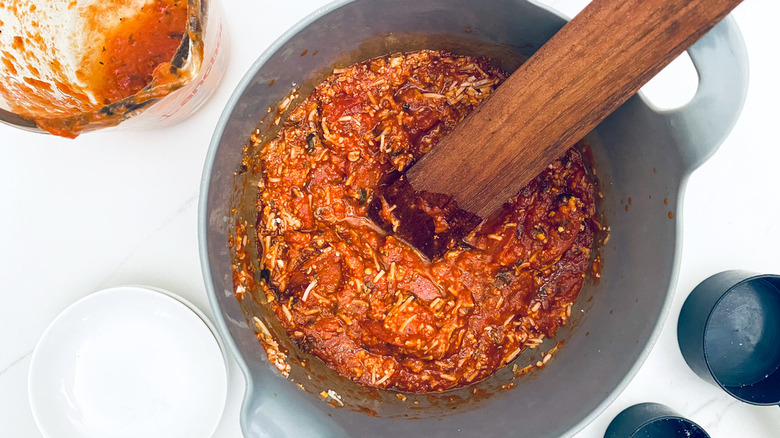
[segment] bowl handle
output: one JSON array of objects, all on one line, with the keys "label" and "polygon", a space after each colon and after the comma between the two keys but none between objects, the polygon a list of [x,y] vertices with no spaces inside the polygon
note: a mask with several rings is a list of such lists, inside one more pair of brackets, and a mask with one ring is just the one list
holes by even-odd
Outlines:
[{"label": "bowl handle", "polygon": [[748,82],[748,62],[745,44],[735,20],[732,16],[728,16],[687,50],[699,76],[699,84],[696,94],[689,103],[680,108],[663,113],[681,149],[686,168],[692,170],[700,165],[715,152],[717,148],[725,139],[737,121],[746,97]]}]

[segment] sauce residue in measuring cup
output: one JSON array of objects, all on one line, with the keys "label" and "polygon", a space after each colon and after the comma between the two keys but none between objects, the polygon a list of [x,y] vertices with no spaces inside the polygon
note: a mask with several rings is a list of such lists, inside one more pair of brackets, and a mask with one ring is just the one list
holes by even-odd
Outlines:
[{"label": "sauce residue in measuring cup", "polygon": [[[151,4],[143,6],[138,14],[121,20],[119,26],[109,30],[102,47],[81,73],[80,78],[87,83],[93,91],[99,102],[106,104],[117,101],[135,94],[152,81],[153,75],[158,77],[164,74],[164,70],[170,67],[169,63],[182,41],[186,29],[187,19],[187,0],[156,0]],[[90,20],[99,19],[97,14],[90,16]]]},{"label": "sauce residue in measuring cup", "polygon": [[[202,35],[190,28],[193,10],[200,11],[200,2],[191,0],[95,0],[71,1],[68,5],[28,0],[21,0],[11,7],[0,5],[0,19],[14,20],[9,30],[20,34],[2,41],[0,56],[8,69],[4,77],[0,73],[0,103],[4,100],[9,110],[25,118],[34,120],[39,127],[53,134],[73,138],[86,129],[117,124],[139,109],[183,86],[198,73],[202,56],[202,41],[192,41]],[[184,58],[193,54],[200,57],[191,69],[171,65],[171,61],[181,48]]]}]

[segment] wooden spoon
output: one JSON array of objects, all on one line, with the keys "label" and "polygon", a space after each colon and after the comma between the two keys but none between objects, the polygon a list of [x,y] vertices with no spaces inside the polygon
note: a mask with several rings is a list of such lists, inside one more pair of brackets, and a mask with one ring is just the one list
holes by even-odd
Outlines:
[{"label": "wooden spoon", "polygon": [[483,218],[487,217],[625,101],[652,77],[732,10],[742,0],[594,0],[514,73],[484,102],[434,148],[407,171],[406,177],[414,189],[452,195],[460,207]]}]

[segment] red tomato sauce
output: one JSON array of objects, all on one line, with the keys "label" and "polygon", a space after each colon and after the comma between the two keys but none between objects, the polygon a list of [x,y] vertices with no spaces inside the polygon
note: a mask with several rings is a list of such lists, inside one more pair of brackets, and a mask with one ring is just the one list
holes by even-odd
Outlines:
[{"label": "red tomato sauce", "polygon": [[[257,227],[261,282],[249,284],[250,293],[263,293],[278,319],[299,348],[317,356],[342,375],[365,386],[413,392],[441,391],[478,382],[512,361],[526,348],[536,348],[570,319],[572,306],[593,266],[597,245],[596,180],[578,147],[571,149],[464,239],[433,260],[428,260],[407,244],[369,221],[366,212],[383,176],[392,171],[403,171],[430,149],[485,98],[506,76],[483,60],[440,52],[424,51],[379,58],[337,70],[291,113],[277,137],[262,145],[257,160],[246,167],[260,172]],[[237,287],[237,299],[244,296],[244,287]]]},{"label": "red tomato sauce", "polygon": [[100,101],[106,104],[117,101],[135,94],[151,82],[157,68],[164,68],[171,60],[182,41],[186,27],[187,15],[187,0],[157,0],[143,7],[139,13],[125,19],[107,35],[100,56],[96,58],[97,65],[92,66],[93,72],[89,77],[92,89]]},{"label": "red tomato sauce", "polygon": [[[186,0],[154,0],[143,7],[133,15],[121,18],[117,26],[104,22],[116,6],[111,3],[96,3],[82,13],[89,32],[96,32],[103,37],[102,44],[96,44],[81,60],[77,76],[86,86],[78,88],[90,91],[94,96],[96,103],[84,93],[77,92],[66,82],[57,80],[57,88],[72,98],[65,107],[43,100],[38,111],[28,116],[41,128],[58,136],[74,138],[87,126],[91,124],[108,126],[118,124],[122,119],[122,114],[104,110],[105,106],[135,95],[154,80],[161,88],[177,79],[171,72],[170,62],[183,41],[187,27],[188,13]],[[18,113],[28,118],[25,110]]]}]

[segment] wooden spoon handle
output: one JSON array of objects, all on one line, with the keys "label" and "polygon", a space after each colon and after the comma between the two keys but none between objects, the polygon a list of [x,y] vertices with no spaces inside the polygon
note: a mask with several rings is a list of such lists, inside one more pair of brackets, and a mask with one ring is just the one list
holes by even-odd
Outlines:
[{"label": "wooden spoon handle", "polygon": [[513,74],[484,102],[434,148],[406,173],[414,189],[453,195],[460,207],[484,218],[513,196],[535,176],[624,102],[652,77],[729,13],[742,0],[594,0]]}]

